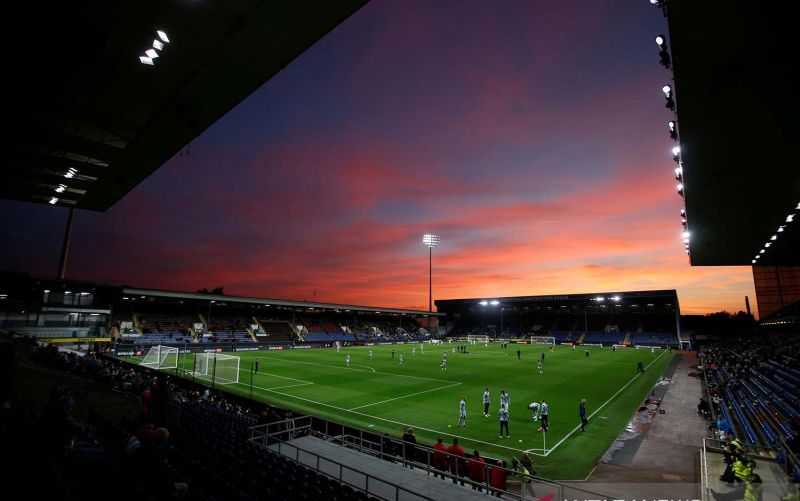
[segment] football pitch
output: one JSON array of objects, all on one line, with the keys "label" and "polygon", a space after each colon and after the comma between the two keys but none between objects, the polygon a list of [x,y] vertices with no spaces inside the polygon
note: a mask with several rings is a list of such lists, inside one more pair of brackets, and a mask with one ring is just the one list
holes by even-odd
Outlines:
[{"label": "football pitch", "polygon": [[[409,425],[415,429],[418,442],[431,445],[441,436],[448,443],[455,436],[469,453],[476,448],[483,455],[508,459],[529,451],[540,476],[560,480],[584,479],[622,429],[669,364],[673,355],[667,350],[632,349],[588,348],[589,356],[584,355],[586,349],[557,346],[552,352],[547,345],[510,345],[505,350],[498,344],[468,346],[468,353],[452,352],[453,344],[421,345],[406,344],[325,349],[238,352],[234,355],[241,357],[239,383],[216,386],[219,389],[273,404],[277,406],[330,419],[336,422],[398,437]],[[550,405],[550,428],[546,436],[531,419],[528,403],[543,399]],[[510,438],[499,438],[499,396],[502,389],[510,394]],[[578,404],[581,398],[586,398],[590,421],[585,432],[579,432]],[[458,426],[458,406],[463,397],[467,403],[467,426]],[[482,394],[486,386],[491,392],[490,417],[483,417]],[[193,356],[182,354],[179,365],[186,370],[192,370]],[[448,356],[447,372],[439,367],[444,351]],[[543,375],[537,372],[537,361],[544,352]],[[646,367],[645,374],[637,375],[636,368],[639,361]],[[260,370],[251,377],[251,368],[257,360]],[[350,368],[344,366],[347,353],[351,356]],[[400,353],[406,360],[401,366]]]}]

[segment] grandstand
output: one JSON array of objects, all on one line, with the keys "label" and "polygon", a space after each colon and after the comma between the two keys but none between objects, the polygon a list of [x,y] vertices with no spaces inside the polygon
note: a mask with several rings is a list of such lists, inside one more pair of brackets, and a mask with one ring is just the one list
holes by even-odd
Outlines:
[{"label": "grandstand", "polygon": [[553,336],[558,343],[617,345],[676,346],[680,345],[680,310],[677,295],[674,291],[648,291],[608,292],[539,296],[455,299],[436,300],[437,310],[447,314],[446,321],[449,336],[458,337],[484,334],[497,338],[526,338],[532,336]]}]

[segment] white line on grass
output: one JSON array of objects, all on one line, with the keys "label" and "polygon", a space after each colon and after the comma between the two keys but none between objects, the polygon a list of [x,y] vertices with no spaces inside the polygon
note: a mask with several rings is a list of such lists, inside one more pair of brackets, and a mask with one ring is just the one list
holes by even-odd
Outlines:
[{"label": "white line on grass", "polygon": [[[279,361],[288,364],[304,364],[336,369],[352,371],[367,372],[366,370],[357,369],[352,367],[344,367],[336,365],[327,364],[295,360],[286,360],[274,359],[258,358],[258,360],[265,360],[271,362]],[[402,374],[392,373],[377,371],[371,368],[371,373],[400,377],[422,380],[433,381],[447,383],[451,383],[454,381],[425,377]]]},{"label": "white line on grass", "polygon": [[[594,412],[589,415],[588,419],[590,420],[607,405],[636,380],[641,376],[641,373],[637,373],[624,385],[598,408]],[[565,441],[580,429],[580,423],[575,428],[559,440],[552,448],[548,449],[544,455],[548,456]],[[653,365],[656,361],[660,359],[666,351],[664,351],[648,364],[645,368],[646,369]]]},{"label": "white line on grass", "polygon": [[[275,393],[286,397],[293,398],[314,404],[323,406],[338,410],[343,412],[347,412],[368,418],[387,422],[402,426],[415,428],[435,433],[473,442],[514,451],[517,452],[526,452],[524,450],[484,441],[468,437],[453,434],[453,433],[422,427],[418,425],[406,423],[394,420],[379,417],[356,411],[317,401],[271,389],[254,386],[254,388]],[[236,383],[245,386],[249,386],[243,383]],[[533,452],[534,455],[543,456],[542,454],[537,454]]]},{"label": "white line on grass", "polygon": [[[312,385],[316,384],[312,382],[307,382],[305,383],[299,383],[288,385],[273,387],[269,390],[273,390],[290,388]],[[258,387],[254,386],[252,387],[256,388]]]},{"label": "white line on grass", "polygon": [[409,394],[407,394],[381,401],[367,404],[355,407],[348,409],[350,411],[377,405],[394,401],[401,399],[423,394],[432,392],[457,386],[462,384],[461,382],[458,382],[447,385],[441,386],[434,388]]}]

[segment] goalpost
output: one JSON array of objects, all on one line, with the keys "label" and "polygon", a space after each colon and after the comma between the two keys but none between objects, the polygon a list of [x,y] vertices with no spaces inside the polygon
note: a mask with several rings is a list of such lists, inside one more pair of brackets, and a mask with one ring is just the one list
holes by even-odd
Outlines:
[{"label": "goalpost", "polygon": [[239,382],[240,357],[219,353],[198,353],[195,360],[195,364],[193,376],[219,384],[233,384]]},{"label": "goalpost", "polygon": [[530,344],[545,344],[553,346],[557,343],[556,342],[555,337],[549,336],[530,336]]},{"label": "goalpost", "polygon": [[487,335],[468,335],[467,338],[468,343],[473,344],[485,344],[489,342],[489,336]]},{"label": "goalpost", "polygon": [[178,353],[178,348],[160,345],[156,345],[151,347],[140,363],[140,365],[155,369],[177,369]]}]

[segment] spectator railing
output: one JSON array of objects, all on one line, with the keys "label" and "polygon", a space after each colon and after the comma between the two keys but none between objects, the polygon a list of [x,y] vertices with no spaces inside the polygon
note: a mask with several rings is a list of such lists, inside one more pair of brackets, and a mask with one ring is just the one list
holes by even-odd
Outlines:
[{"label": "spectator railing", "polygon": [[[418,499],[428,501],[435,501],[434,499],[391,482],[325,457],[319,454],[289,443],[289,441],[312,431],[311,426],[310,415],[252,427],[250,441],[254,444],[274,452],[293,461],[299,465],[311,468],[318,473],[372,496],[378,496],[384,499],[399,501],[403,493],[403,499]],[[370,489],[370,482],[374,485],[388,486],[394,494],[392,498],[381,495]],[[325,465],[333,465],[339,474],[334,474],[321,467]],[[298,421],[308,423],[297,426]],[[311,458],[311,461],[301,460],[301,452],[303,459]],[[270,432],[271,427],[279,429]]]},{"label": "spectator railing", "polygon": [[[346,426],[313,416],[304,416],[251,427],[250,441],[267,446],[275,439],[278,443],[307,435],[313,435],[386,461],[395,462],[407,467],[417,468],[431,475],[469,486],[488,495],[504,495],[508,499],[523,501],[536,499],[544,495],[552,494],[554,499],[612,499],[608,496],[566,484],[541,478],[521,471],[485,462],[483,466],[483,481],[475,481],[470,478],[469,464],[472,456],[468,455],[461,456],[437,450],[427,446],[408,442]],[[508,484],[503,488],[493,486],[491,480],[493,470],[502,471],[504,479],[515,479],[510,483],[519,485],[519,492],[508,490]],[[441,465],[437,466],[437,458],[445,458]],[[497,462],[492,458],[483,456],[482,459]],[[288,437],[281,440],[275,437]]]}]

